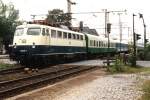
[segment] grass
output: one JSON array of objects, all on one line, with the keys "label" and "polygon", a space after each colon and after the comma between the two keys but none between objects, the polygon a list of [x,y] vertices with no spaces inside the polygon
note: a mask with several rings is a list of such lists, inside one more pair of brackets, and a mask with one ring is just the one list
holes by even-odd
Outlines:
[{"label": "grass", "polygon": [[146,72],[150,72],[150,68],[142,67],[133,67],[125,66],[124,71],[126,73],[133,73]]},{"label": "grass", "polygon": [[125,66],[123,65],[118,67],[120,68],[117,68],[117,67],[113,65],[112,67],[111,65],[109,69],[111,74],[120,73],[125,73],[129,74],[134,73],[146,72],[150,73],[150,66],[149,68],[147,67],[138,67],[140,66],[136,67]]},{"label": "grass", "polygon": [[141,100],[150,100],[150,80],[147,80],[147,82],[146,80],[142,86],[142,89],[144,93],[140,99]]},{"label": "grass", "polygon": [[0,64],[0,70],[8,69],[14,66],[10,64]]}]

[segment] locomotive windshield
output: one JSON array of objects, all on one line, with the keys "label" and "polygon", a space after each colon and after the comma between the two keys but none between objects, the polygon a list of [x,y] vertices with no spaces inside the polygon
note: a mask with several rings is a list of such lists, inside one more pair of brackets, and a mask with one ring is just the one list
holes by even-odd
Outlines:
[{"label": "locomotive windshield", "polygon": [[41,29],[39,28],[28,28],[27,33],[27,35],[40,35],[41,31]]},{"label": "locomotive windshield", "polygon": [[17,28],[15,32],[15,36],[20,36],[24,33],[24,29],[22,28]]}]

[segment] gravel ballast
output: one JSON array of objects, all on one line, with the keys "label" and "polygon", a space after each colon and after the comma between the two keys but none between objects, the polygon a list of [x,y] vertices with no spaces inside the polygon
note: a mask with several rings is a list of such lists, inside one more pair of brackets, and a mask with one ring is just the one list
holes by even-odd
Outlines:
[{"label": "gravel ballast", "polygon": [[50,85],[41,89],[40,89],[27,93],[14,97],[7,99],[8,100],[138,100],[138,98],[140,98],[143,93],[142,92],[139,85],[146,79],[150,79],[150,75],[140,74],[124,74],[108,75],[104,75],[104,73],[102,71],[98,70],[91,72],[80,76],[65,80],[65,81],[57,83],[53,85]]}]

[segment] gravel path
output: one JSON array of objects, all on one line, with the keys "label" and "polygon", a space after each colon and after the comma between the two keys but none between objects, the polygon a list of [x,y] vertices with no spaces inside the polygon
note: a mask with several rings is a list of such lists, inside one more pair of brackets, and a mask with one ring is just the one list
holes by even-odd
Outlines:
[{"label": "gravel path", "polygon": [[37,90],[14,97],[7,99],[8,100],[137,100],[142,94],[142,92],[140,90],[139,85],[146,79],[150,79],[150,75],[148,74],[126,74],[108,75],[104,75],[101,70],[97,70],[87,74],[76,77],[56,84],[45,87],[41,89]]}]

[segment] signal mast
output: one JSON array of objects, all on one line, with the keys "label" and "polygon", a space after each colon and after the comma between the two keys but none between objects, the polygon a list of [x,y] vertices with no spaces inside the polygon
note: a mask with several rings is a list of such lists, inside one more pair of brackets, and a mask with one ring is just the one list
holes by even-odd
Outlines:
[{"label": "signal mast", "polygon": [[69,20],[68,21],[71,27],[72,24],[71,21],[72,17],[71,8],[72,5],[76,5],[76,3],[71,1],[72,0],[67,0],[67,12],[69,15],[71,19]]}]

